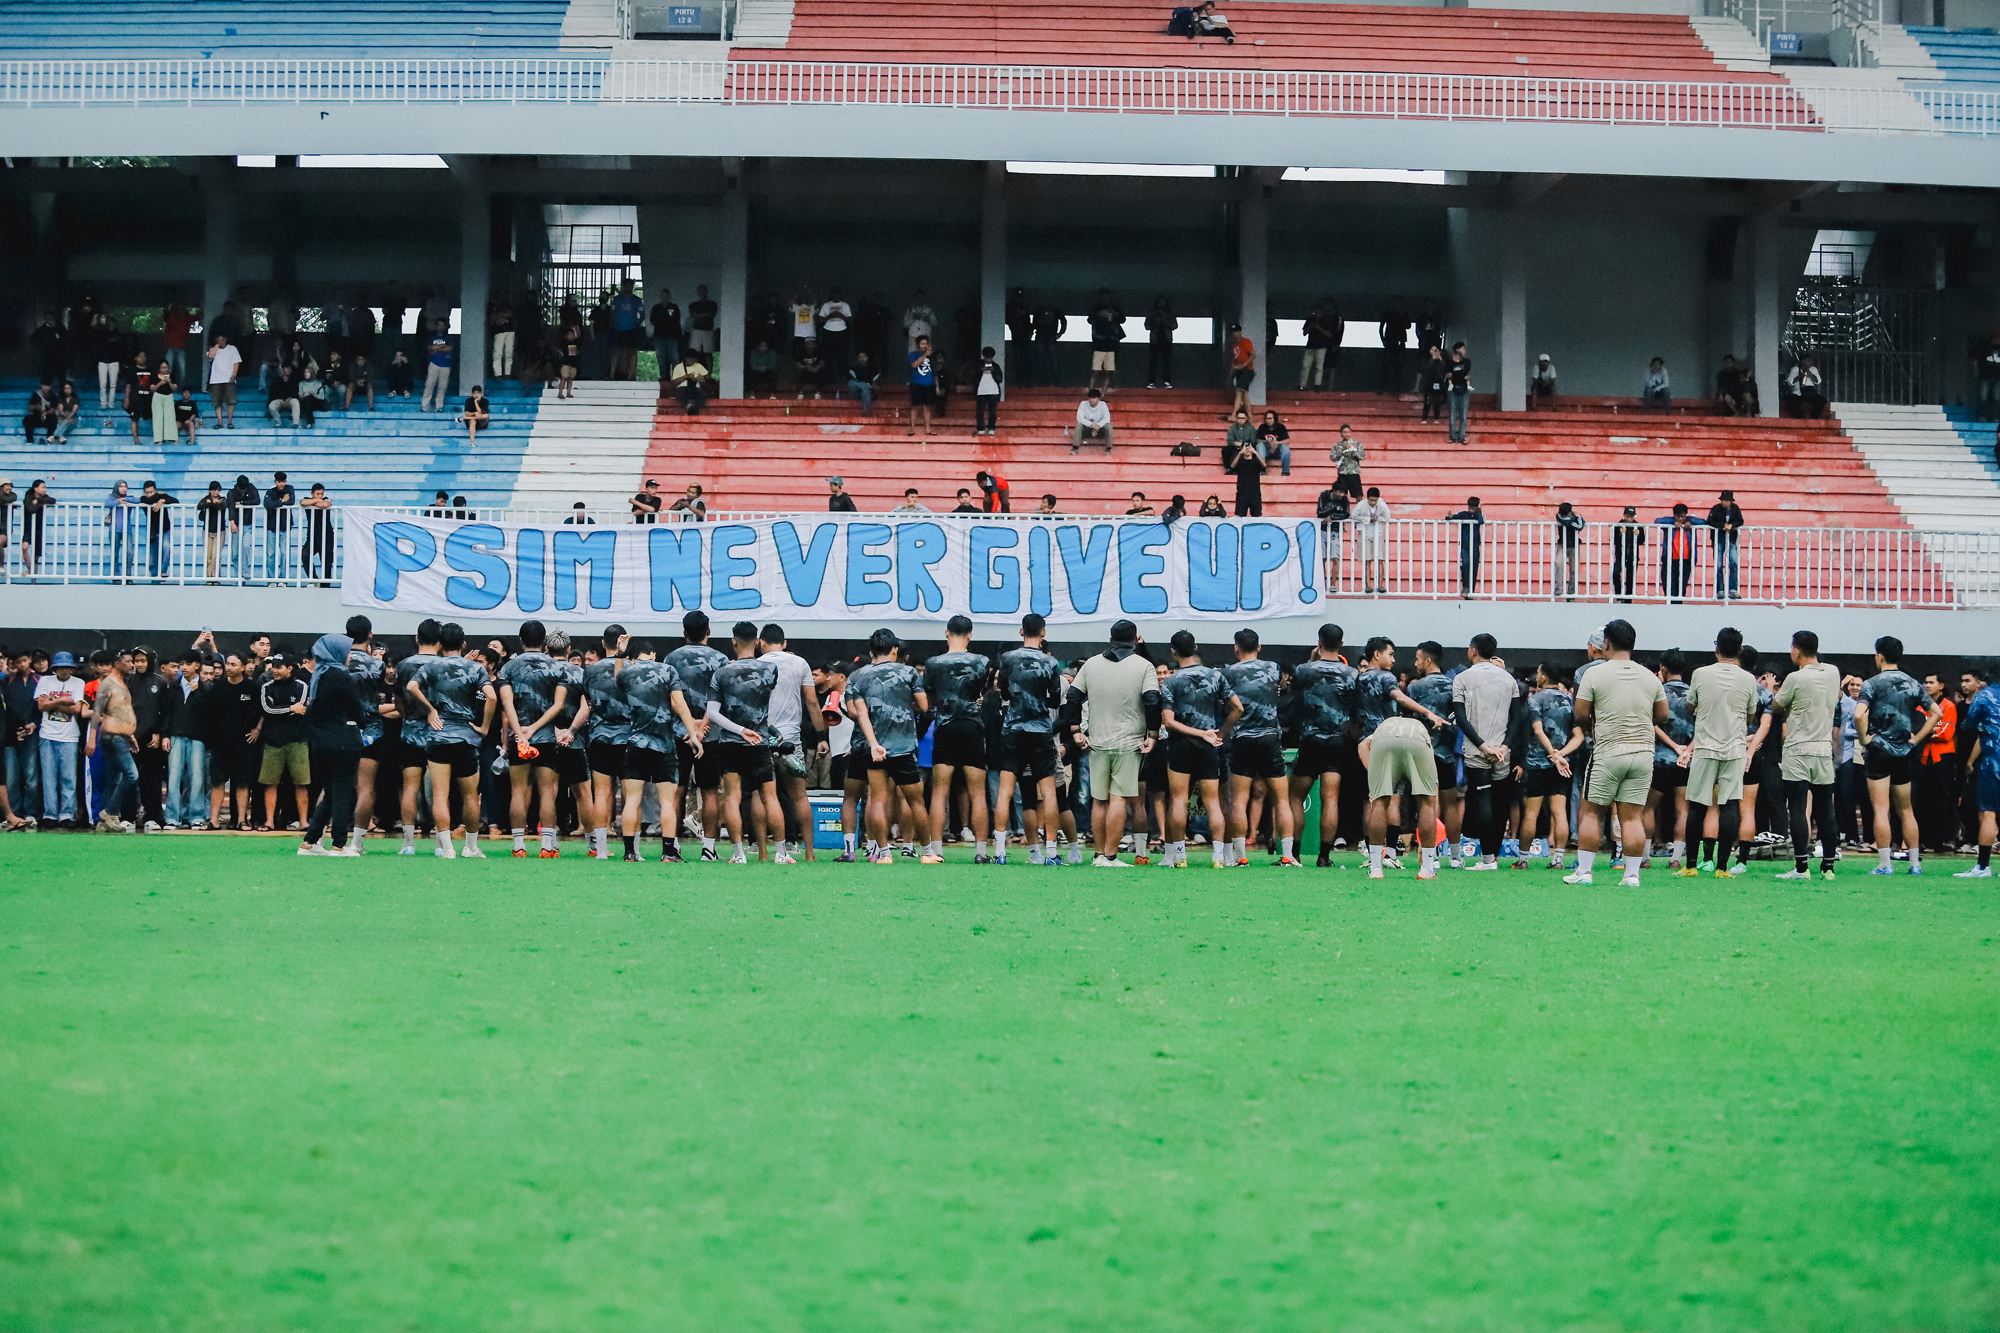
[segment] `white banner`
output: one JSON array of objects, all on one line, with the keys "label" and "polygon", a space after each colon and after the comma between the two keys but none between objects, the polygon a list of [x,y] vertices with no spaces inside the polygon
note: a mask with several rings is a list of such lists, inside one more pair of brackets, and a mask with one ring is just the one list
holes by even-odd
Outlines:
[{"label": "white banner", "polygon": [[1171,524],[1119,518],[813,514],[697,524],[593,526],[499,523],[408,516],[394,511],[350,509],[345,513],[343,603],[447,618],[575,615],[619,619],[676,619],[687,610],[800,623],[840,623],[853,629],[875,619],[944,618],[961,613],[989,625],[1017,624],[1024,613],[1039,612],[1053,625],[1133,616],[1234,622],[1307,613],[1320,603],[1321,530],[1313,519],[1181,519]]}]

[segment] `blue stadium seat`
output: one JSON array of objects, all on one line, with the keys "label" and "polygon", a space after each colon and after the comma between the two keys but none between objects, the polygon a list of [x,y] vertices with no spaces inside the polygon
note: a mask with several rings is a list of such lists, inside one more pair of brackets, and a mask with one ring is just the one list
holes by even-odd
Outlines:
[{"label": "blue stadium seat", "polygon": [[1943,81],[1929,85],[1950,90],[1983,90],[2000,91],[2000,32],[1989,28],[1950,29],[1941,27],[1906,25],[1904,30],[1922,46],[1943,74]]},{"label": "blue stadium seat", "polygon": [[337,503],[410,507],[428,504],[437,489],[465,495],[472,506],[504,507],[513,496],[539,405],[541,385],[502,381],[487,386],[495,418],[474,449],[451,419],[462,399],[452,399],[450,412],[423,414],[414,401],[377,399],[377,411],[325,412],[312,430],[270,425],[253,378],[244,388],[236,430],[217,431],[205,425],[195,446],[154,447],[144,425],[136,448],[123,412],[100,413],[90,385],[82,424],[63,442],[26,444],[16,423],[35,382],[17,378],[0,380],[0,403],[6,404],[9,428],[0,441],[0,478],[11,479],[20,493],[36,478],[48,479],[50,492],[63,501],[89,502],[101,499],[121,477],[135,490],[149,477],[187,504],[195,502],[213,478],[228,487],[239,473],[266,487],[274,470],[284,470],[302,495],[313,482],[323,482]]},{"label": "blue stadium seat", "polygon": [[127,0],[0,0],[0,47],[10,59],[402,58],[557,56],[568,0],[346,0],[334,6],[311,0],[177,0],[164,6],[134,6]]}]

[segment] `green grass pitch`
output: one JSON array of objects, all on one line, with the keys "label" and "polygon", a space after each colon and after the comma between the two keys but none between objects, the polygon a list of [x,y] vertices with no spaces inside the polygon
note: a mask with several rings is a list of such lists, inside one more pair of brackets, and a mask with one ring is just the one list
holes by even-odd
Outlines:
[{"label": "green grass pitch", "polygon": [[502,859],[473,864],[371,853],[358,861],[298,860],[289,839],[37,836],[0,841],[0,1330],[722,1330],[1216,1333],[1223,1330],[1992,1330],[2000,1320],[2000,892],[1934,861],[1927,877],[1868,878],[1858,857],[1831,883],[1691,880],[1649,871],[1643,889],[1565,887],[1547,870],[1370,883],[1360,869],[1210,871],[1169,872],[915,866],[680,867]]}]

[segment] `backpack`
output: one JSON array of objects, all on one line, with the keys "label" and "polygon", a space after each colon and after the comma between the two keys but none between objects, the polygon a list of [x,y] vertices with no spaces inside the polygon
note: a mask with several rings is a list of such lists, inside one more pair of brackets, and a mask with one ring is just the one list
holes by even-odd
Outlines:
[{"label": "backpack", "polygon": [[1167,36],[1193,37],[1194,33],[1193,7],[1179,6],[1172,8]]}]

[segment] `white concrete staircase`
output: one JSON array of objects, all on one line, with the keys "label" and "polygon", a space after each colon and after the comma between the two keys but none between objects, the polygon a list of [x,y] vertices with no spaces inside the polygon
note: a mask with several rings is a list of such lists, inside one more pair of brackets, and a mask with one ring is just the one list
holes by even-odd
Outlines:
[{"label": "white concrete staircase", "polygon": [[[544,392],[510,504],[515,509],[566,510],[579,499],[600,516],[627,514],[629,498],[640,488],[657,405],[658,386],[654,381],[621,382],[589,381],[577,383],[573,400],[558,400],[553,389]],[[679,494],[681,485],[669,476],[661,478],[669,502]]]},{"label": "white concrete staircase", "polygon": [[794,13],[794,0],[740,0],[732,43],[733,48],[782,48],[788,41]]},{"label": "white concrete staircase", "polygon": [[1734,19],[1718,16],[1707,17],[1693,16],[1689,20],[1697,35],[1718,62],[1731,71],[1769,73],[1771,68],[1768,52],[1762,48],[1755,35],[1746,25]]},{"label": "white concrete staircase", "polygon": [[1945,77],[1930,53],[1898,24],[1863,24],[1858,31],[1858,39],[1869,61],[1877,67],[1888,70],[1903,79],[1936,80]]},{"label": "white concrete staircase", "polygon": [[656,44],[635,42],[623,36],[618,10],[618,0],[570,0],[560,34],[560,45],[564,50],[579,53],[600,53],[615,59],[660,59],[662,54]]},{"label": "white concrete staircase", "polygon": [[1829,128],[1934,133],[1939,126],[1928,110],[1905,89],[1895,70],[1881,67],[1807,66],[1785,66],[1784,76]]},{"label": "white concrete staircase", "polygon": [[2000,591],[2000,474],[1971,447],[1938,407],[1840,403],[1834,405],[1841,424],[1911,526],[1924,534],[1925,546],[1962,596]]}]

